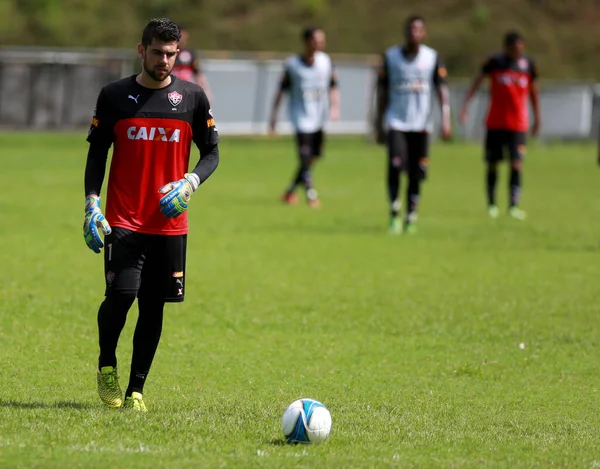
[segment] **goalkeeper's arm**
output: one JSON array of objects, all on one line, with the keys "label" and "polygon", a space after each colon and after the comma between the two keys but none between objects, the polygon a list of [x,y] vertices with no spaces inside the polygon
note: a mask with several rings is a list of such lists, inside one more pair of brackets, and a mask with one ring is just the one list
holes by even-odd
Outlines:
[{"label": "goalkeeper's arm", "polygon": [[92,195],[100,195],[101,188],[104,180],[108,155],[109,147],[106,147],[90,144],[85,170],[84,183],[85,197]]},{"label": "goalkeeper's arm", "polygon": [[200,148],[201,157],[198,163],[192,172],[198,176],[199,180],[199,184],[201,184],[208,179],[217,168],[219,163],[219,153],[218,144],[206,145]]}]

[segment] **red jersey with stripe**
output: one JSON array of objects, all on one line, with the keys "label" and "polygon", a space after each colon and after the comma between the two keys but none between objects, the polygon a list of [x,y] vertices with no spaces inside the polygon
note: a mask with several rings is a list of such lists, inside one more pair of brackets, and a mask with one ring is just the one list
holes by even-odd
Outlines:
[{"label": "red jersey with stripe", "polygon": [[181,48],[176,58],[175,64],[172,70],[172,74],[183,80],[190,81],[195,81],[195,76],[201,71],[200,64],[200,60],[196,58],[192,50],[185,48]]},{"label": "red jersey with stripe", "polygon": [[482,67],[482,73],[490,77],[490,104],[486,124],[488,129],[527,132],[529,127],[528,110],[528,99],[532,82],[537,79],[537,71],[533,60],[525,55],[515,60],[502,53],[491,56]]},{"label": "red jersey with stripe", "polygon": [[175,218],[168,219],[160,211],[159,201],[162,196],[158,191],[164,184],[181,179],[188,170],[192,141],[199,147],[217,143],[218,136],[208,100],[202,88],[193,83],[180,80],[172,76],[170,85],[161,89],[148,89],[137,83],[134,75],[105,86],[100,93],[87,140],[91,143],[109,146],[114,145],[107,190],[105,216],[111,225],[146,234],[175,235],[187,234],[188,228],[187,211]]}]

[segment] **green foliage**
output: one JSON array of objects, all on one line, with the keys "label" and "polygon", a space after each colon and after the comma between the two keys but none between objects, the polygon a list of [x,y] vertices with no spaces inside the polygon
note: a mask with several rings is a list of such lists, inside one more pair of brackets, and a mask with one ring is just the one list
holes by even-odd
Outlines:
[{"label": "green foliage", "polygon": [[300,5],[312,16],[316,16],[324,11],[327,5],[327,0],[299,0]]},{"label": "green foliage", "polygon": [[[82,238],[83,204],[82,181],[86,150],[85,131],[78,134],[1,133],[2,162],[0,202],[0,364],[0,468],[35,468],[364,467],[438,468],[443,467],[594,467],[600,464],[598,341],[599,220],[598,175],[593,146],[530,146],[525,167],[524,205],[531,218],[521,224],[505,216],[493,221],[485,217],[481,147],[472,145],[433,145],[430,179],[424,185],[419,235],[392,237],[386,234],[387,210],[384,194],[385,151],[358,138],[329,139],[325,158],[316,166],[315,179],[324,203],[322,210],[283,206],[277,198],[297,165],[292,139],[233,139],[223,136],[221,167],[191,200],[186,302],[167,306],[162,339],[144,396],[150,413],[142,415],[104,409],[94,391],[97,350],[96,312],[103,295],[102,257],[88,250]],[[328,442],[320,446],[284,446],[279,422],[286,405],[304,395],[322,400],[331,410],[334,428]],[[122,382],[127,381],[131,343],[137,312],[132,310],[118,352]],[[507,168],[502,166],[500,201],[505,201]],[[18,193],[16,182],[25,180],[34,193]]]},{"label": "green foliage", "polygon": [[105,0],[93,2],[84,0],[4,0],[0,5],[0,43],[7,45],[67,46],[72,47],[132,48],[137,44],[142,29],[150,17],[164,15],[186,23],[191,33],[191,45],[202,50],[264,51],[291,52],[299,49],[298,32],[308,24],[319,23],[328,33],[329,50],[334,53],[357,54],[378,54],[391,44],[402,41],[402,24],[407,15],[417,12],[426,17],[429,31],[429,43],[439,50],[446,61],[451,76],[470,76],[476,72],[484,55],[499,48],[502,36],[507,29],[518,28],[525,34],[530,51],[537,59],[543,77],[566,78],[596,78],[600,13],[594,0],[547,0],[506,0],[495,2],[484,0],[371,0],[180,0]]}]

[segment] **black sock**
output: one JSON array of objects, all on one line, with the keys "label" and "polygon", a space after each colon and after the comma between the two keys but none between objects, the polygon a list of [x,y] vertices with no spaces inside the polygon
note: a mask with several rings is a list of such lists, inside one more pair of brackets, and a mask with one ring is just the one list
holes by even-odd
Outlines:
[{"label": "black sock", "polygon": [[297,170],[296,175],[293,181],[288,188],[287,192],[292,194],[299,185],[304,185],[307,190],[312,188],[312,181],[309,162],[307,160],[303,159]]},{"label": "black sock", "polygon": [[497,171],[495,167],[493,168],[487,167],[487,189],[488,205],[495,205],[495,193],[497,178]]},{"label": "black sock", "polygon": [[291,194],[296,190],[297,186],[301,184],[303,180],[303,165],[300,165],[292,182],[288,187],[287,192],[289,194]]},{"label": "black sock", "polygon": [[518,206],[519,204],[521,189],[521,171],[515,168],[511,168],[510,179],[510,207]]},{"label": "black sock", "polygon": [[400,166],[394,164],[390,161],[388,168],[388,178],[387,182],[388,194],[390,205],[390,215],[394,217],[398,216],[400,209],[400,202],[398,198],[399,194],[400,186]]},{"label": "black sock", "polygon": [[311,170],[312,164],[313,163],[311,158],[308,159],[303,162],[303,165],[302,180],[305,187],[306,191],[308,191],[313,188],[312,174]]},{"label": "black sock", "polygon": [[407,221],[411,221],[410,220],[411,215],[416,213],[418,206],[420,195],[420,183],[421,181],[419,175],[414,175],[409,177],[409,181],[407,193],[408,206],[407,213]]},{"label": "black sock", "polygon": [[133,339],[133,349],[130,378],[129,384],[126,392],[126,396],[131,396],[132,392],[143,392],[144,385],[160,340],[163,322],[164,300],[138,297],[139,315]]},{"label": "black sock", "polygon": [[117,367],[116,349],[119,337],[125,324],[128,312],[135,299],[135,294],[128,294],[116,292],[112,292],[105,299],[100,306],[97,319],[98,323],[100,354],[98,364],[99,368],[107,366]]}]

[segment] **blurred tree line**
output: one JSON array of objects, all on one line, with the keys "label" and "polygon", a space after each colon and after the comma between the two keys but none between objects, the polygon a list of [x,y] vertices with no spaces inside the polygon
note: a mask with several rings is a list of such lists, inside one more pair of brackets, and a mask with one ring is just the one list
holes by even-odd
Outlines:
[{"label": "blurred tree line", "polygon": [[262,0],[0,0],[0,45],[10,45],[125,48],[133,50],[148,19],[157,16],[168,16],[176,21],[183,22],[190,31],[190,46],[201,50],[263,51],[292,52],[300,48],[299,33],[304,26],[315,24],[325,28],[328,35],[328,50],[333,53],[362,54],[378,54],[390,45],[402,41],[403,21],[409,14],[417,13],[426,17],[429,33],[428,44],[439,50],[452,76],[466,76],[475,73],[486,54],[499,49],[504,31],[517,28],[525,36],[530,54],[537,59],[542,76],[555,78],[594,79],[598,74],[597,58],[600,53],[600,0],[403,0]]}]

